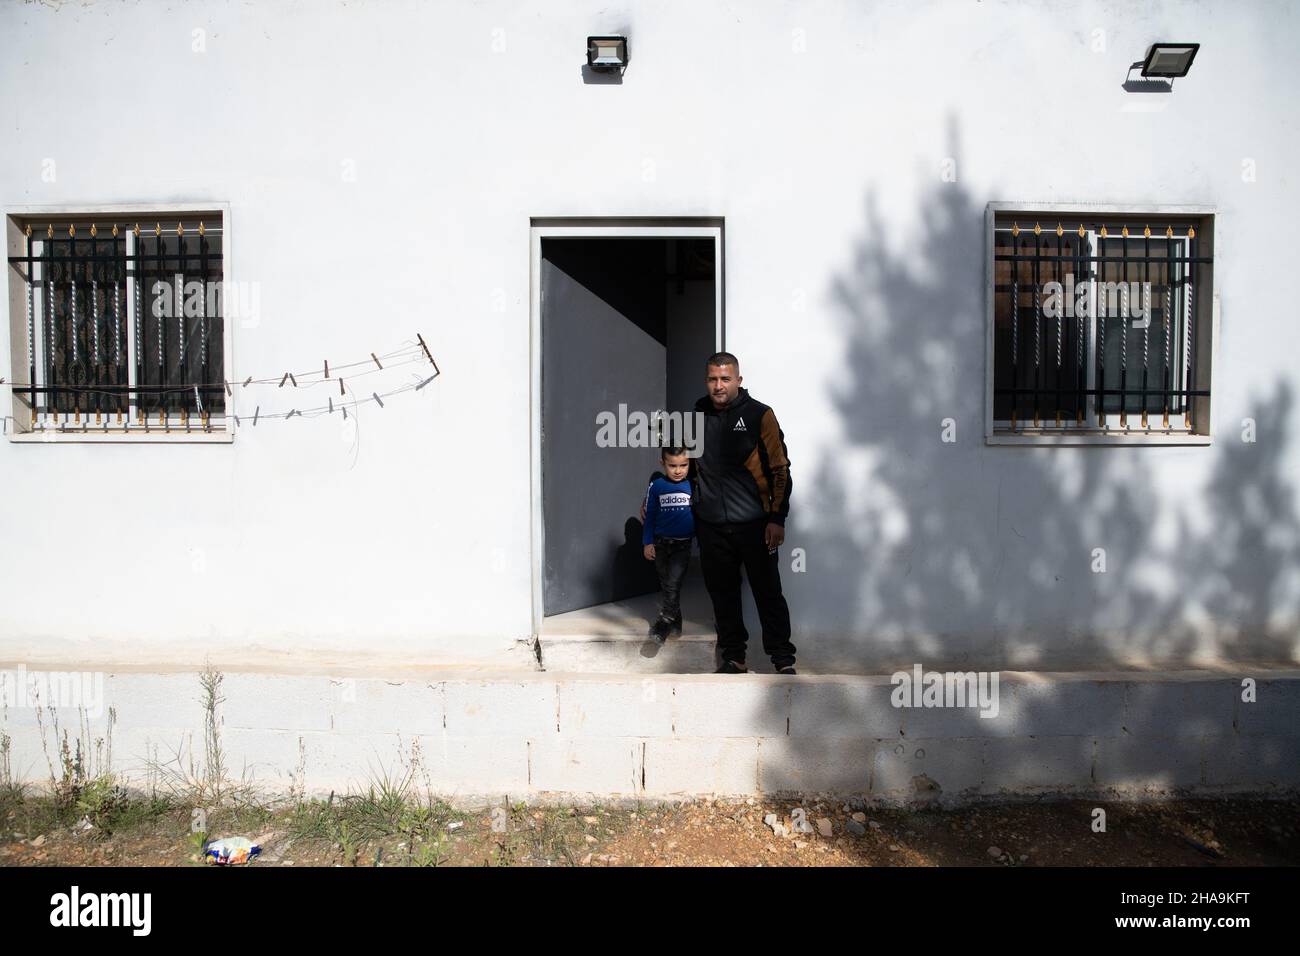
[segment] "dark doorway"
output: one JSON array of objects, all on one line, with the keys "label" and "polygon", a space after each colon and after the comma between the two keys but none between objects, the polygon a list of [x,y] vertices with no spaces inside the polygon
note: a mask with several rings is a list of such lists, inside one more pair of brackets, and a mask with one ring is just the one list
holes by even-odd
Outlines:
[{"label": "dark doorway", "polygon": [[659,448],[598,445],[598,420],[603,412],[624,423],[635,411],[647,415],[656,410],[689,412],[703,390],[704,360],[717,347],[715,241],[711,238],[544,237],[541,241],[541,455],[544,541],[543,598],[545,616],[657,591],[653,564],[643,559],[638,506],[652,472],[658,468]]}]

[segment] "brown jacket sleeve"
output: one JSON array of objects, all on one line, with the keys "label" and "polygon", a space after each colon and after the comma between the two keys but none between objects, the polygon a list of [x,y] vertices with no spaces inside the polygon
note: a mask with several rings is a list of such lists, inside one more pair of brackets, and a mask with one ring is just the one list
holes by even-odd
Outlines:
[{"label": "brown jacket sleeve", "polygon": [[783,525],[788,515],[791,486],[788,455],[783,433],[772,409],[768,408],[762,418],[758,449],[770,498],[768,520]]}]

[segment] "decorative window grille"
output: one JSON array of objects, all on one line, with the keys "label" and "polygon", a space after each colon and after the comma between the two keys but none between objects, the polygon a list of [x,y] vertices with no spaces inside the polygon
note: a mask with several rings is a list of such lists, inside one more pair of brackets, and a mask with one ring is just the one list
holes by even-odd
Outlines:
[{"label": "decorative window grille", "polygon": [[1120,216],[1044,220],[1043,216],[1000,213],[993,218],[993,426],[995,435],[1126,434],[1208,434],[1211,256],[1206,253],[1206,217],[1141,218]]},{"label": "decorative window grille", "polygon": [[14,381],[15,408],[27,412],[16,420],[25,431],[50,433],[211,431],[224,429],[226,398],[223,302],[223,218],[219,212],[129,222],[105,216],[11,217],[11,228],[19,228],[20,254],[9,256],[11,282],[21,294],[25,336],[23,362],[15,361],[15,371],[26,370],[26,382]]}]

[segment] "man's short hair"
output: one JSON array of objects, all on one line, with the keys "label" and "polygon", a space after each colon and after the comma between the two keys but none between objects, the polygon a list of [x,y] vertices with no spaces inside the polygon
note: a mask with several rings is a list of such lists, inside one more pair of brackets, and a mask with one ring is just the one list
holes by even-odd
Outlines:
[{"label": "man's short hair", "polygon": [[706,360],[706,371],[709,366],[718,366],[731,365],[735,367],[737,374],[739,374],[739,362],[737,357],[732,353],[721,351],[713,354]]}]

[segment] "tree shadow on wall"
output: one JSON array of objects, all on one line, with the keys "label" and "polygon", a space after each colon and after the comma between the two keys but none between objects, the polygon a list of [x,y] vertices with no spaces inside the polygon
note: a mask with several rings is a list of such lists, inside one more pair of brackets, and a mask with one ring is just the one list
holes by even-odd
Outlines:
[{"label": "tree shadow on wall", "polygon": [[[929,667],[1080,669],[1187,664],[1208,658],[1287,661],[1293,652],[1285,618],[1296,614],[1300,535],[1292,484],[1283,470],[1294,409],[1292,386],[1283,379],[1251,404],[1260,439],[1251,445],[1223,423],[1212,447],[989,446],[984,443],[985,347],[984,209],[960,183],[937,183],[920,202],[920,235],[905,241],[889,229],[868,192],[862,237],[832,290],[845,344],[845,367],[830,386],[841,429],[840,444],[807,483],[797,543],[808,552],[808,572],[787,576],[801,658],[821,671],[882,672],[920,662]],[[941,440],[944,419],[955,421],[957,441]],[[1106,571],[1094,572],[1095,549],[1105,549]],[[1184,515],[1190,509],[1204,519],[1195,526]]]}]

